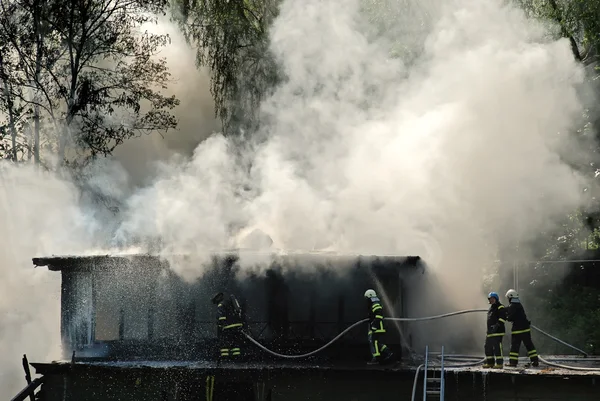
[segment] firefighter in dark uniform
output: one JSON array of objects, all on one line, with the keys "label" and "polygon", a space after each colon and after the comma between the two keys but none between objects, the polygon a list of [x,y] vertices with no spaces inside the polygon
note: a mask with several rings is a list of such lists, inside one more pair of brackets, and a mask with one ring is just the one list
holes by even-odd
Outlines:
[{"label": "firefighter in dark uniform", "polygon": [[485,368],[491,368],[502,369],[504,365],[502,343],[503,337],[505,333],[506,311],[505,307],[500,303],[498,294],[495,292],[490,292],[488,296],[490,307],[487,314],[487,333],[484,348],[486,360],[483,366]]},{"label": "firefighter in dark uniform", "polygon": [[511,347],[509,357],[509,365],[514,367],[518,365],[519,350],[522,341],[527,351],[527,354],[530,359],[532,366],[536,367],[540,365],[537,351],[531,338],[531,323],[528,319],[519,298],[519,294],[513,289],[509,289],[506,294],[509,304],[507,308],[507,320],[512,322],[511,337]]},{"label": "firefighter in dark uniform", "polygon": [[217,305],[218,311],[218,337],[220,345],[220,356],[222,360],[229,357],[241,357],[241,346],[243,342],[243,335],[242,331],[243,325],[243,321],[240,304],[232,294],[227,299],[221,291],[212,298],[212,303]]},{"label": "firefighter in dark uniform", "polygon": [[372,359],[368,364],[383,364],[392,361],[393,354],[389,348],[382,341],[382,337],[386,331],[384,327],[383,318],[383,308],[380,300],[374,290],[370,289],[364,293],[364,296],[367,300],[369,315],[369,326],[368,337]]}]

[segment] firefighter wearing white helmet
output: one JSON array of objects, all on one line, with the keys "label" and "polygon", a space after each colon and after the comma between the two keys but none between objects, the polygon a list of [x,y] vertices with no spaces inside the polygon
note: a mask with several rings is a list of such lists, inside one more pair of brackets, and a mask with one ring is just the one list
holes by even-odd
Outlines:
[{"label": "firefighter wearing white helmet", "polygon": [[364,296],[367,300],[369,311],[369,326],[368,337],[372,359],[369,364],[382,364],[392,361],[393,354],[389,348],[382,341],[382,337],[386,331],[383,322],[383,308],[380,300],[376,293],[372,288],[365,291]]},{"label": "firefighter wearing white helmet", "polygon": [[511,339],[511,347],[509,357],[509,365],[514,367],[518,365],[519,349],[522,342],[527,350],[527,354],[530,359],[532,366],[536,367],[540,365],[537,351],[531,338],[531,323],[528,319],[519,298],[517,291],[513,289],[509,289],[506,294],[509,304],[507,308],[507,321],[512,322]]}]

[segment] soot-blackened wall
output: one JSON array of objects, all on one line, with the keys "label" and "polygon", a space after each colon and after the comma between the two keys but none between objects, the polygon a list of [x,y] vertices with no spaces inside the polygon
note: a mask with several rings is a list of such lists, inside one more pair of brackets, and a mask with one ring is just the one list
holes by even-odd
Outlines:
[{"label": "soot-blackened wall", "polygon": [[[271,258],[268,264],[240,266],[240,258],[233,253],[214,257],[203,265],[203,276],[188,282],[173,272],[178,270],[178,263],[189,263],[185,258],[164,260],[150,256],[67,258],[46,261],[52,270],[62,270],[62,329],[65,357],[75,351],[80,356],[127,358],[173,357],[179,347],[185,348],[186,358],[204,358],[202,342],[211,342],[216,338],[215,308],[209,300],[217,292],[234,293],[243,304],[252,335],[266,344],[276,344],[294,349],[327,342],[349,325],[366,317],[367,310],[363,294],[367,288],[374,288],[382,295],[387,316],[399,317],[406,314],[404,279],[418,271],[418,258],[326,257],[319,255],[300,255]],[[342,340],[339,345],[364,344],[366,327],[356,329]],[[388,344],[401,345],[402,324],[388,324]],[[160,346],[163,350],[171,350],[169,356],[156,349]]]}]

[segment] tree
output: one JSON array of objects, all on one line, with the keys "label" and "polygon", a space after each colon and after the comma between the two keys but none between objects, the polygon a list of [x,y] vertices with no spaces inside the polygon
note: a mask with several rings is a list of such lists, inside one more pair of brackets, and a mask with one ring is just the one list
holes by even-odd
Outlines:
[{"label": "tree", "polygon": [[[8,103],[12,106],[14,114],[15,105],[24,114],[20,117],[31,117],[33,121],[33,130],[32,135],[24,134],[20,144],[21,156],[25,154],[25,148],[30,159],[32,156],[37,164],[40,160],[39,148],[40,140],[40,123],[41,119],[38,89],[40,88],[44,46],[46,42],[44,39],[47,32],[42,21],[45,3],[40,0],[32,0],[28,2],[22,2],[2,0],[0,3],[2,14],[0,21],[2,43],[5,43],[5,54],[16,61],[10,75],[6,74],[7,80],[12,82],[10,85],[11,91],[6,90]],[[26,119],[22,119],[19,131],[32,131]],[[14,138],[18,135],[15,129],[12,136],[13,140],[13,160],[17,161],[17,150]]]},{"label": "tree", "polygon": [[[17,162],[18,157],[17,138],[16,113],[15,105],[13,99],[13,84],[9,77],[10,67],[7,62],[7,55],[3,46],[0,50],[0,92],[2,95],[2,101],[0,104],[0,111],[3,111],[7,116],[7,121],[0,125],[0,152],[4,152],[5,157]],[[10,138],[10,146],[6,140],[7,134]]]},{"label": "tree", "polygon": [[201,67],[207,66],[211,73],[211,90],[216,106],[215,114],[222,120],[225,132],[243,128],[251,128],[257,121],[257,107],[264,96],[279,80],[276,64],[268,49],[269,43],[268,30],[278,12],[279,0],[231,0],[227,1],[215,0],[172,0],[173,18],[178,21],[188,41],[197,46],[197,64]]},{"label": "tree", "polygon": [[585,65],[594,65],[598,62],[600,39],[600,1],[596,0],[516,0],[530,18],[551,21],[557,24],[558,28],[554,33],[568,39],[569,39],[574,57]]},{"label": "tree", "polygon": [[16,161],[21,159],[26,150],[28,140],[21,135],[24,128],[27,109],[20,100],[24,98],[23,92],[26,86],[21,73],[23,66],[17,54],[10,45],[12,30],[11,28],[19,25],[19,14],[13,4],[8,5],[6,1],[0,1],[0,7],[1,13],[0,26],[7,29],[0,29],[0,78],[2,98],[0,109],[4,114],[6,119],[1,127],[2,137],[1,149],[4,157]]},{"label": "tree", "polygon": [[[39,151],[41,144],[40,125],[56,135],[45,137],[44,149],[57,154],[59,161],[76,165],[100,155],[108,155],[125,140],[134,136],[156,131],[164,131],[176,127],[176,119],[170,112],[179,102],[174,96],[165,96],[160,92],[166,88],[170,78],[165,59],[156,59],[157,52],[170,41],[168,36],[151,34],[140,29],[144,24],[156,21],[153,13],[163,12],[167,0],[69,0],[65,2],[54,0],[0,0],[2,15],[0,19],[0,33],[8,43],[9,53],[17,57],[20,72],[13,72],[13,81],[20,85],[22,91],[13,93],[13,99],[17,99],[27,107],[34,127],[33,151],[36,163],[40,161]],[[25,98],[23,89],[27,89],[32,95]]]}]

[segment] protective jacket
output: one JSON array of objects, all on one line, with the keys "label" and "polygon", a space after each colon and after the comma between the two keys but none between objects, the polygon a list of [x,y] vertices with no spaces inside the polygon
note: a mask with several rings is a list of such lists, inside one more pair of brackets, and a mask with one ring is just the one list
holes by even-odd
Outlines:
[{"label": "protective jacket", "polygon": [[531,323],[527,318],[526,314],[522,305],[519,301],[512,300],[507,308],[507,320],[512,322],[512,334],[517,334],[530,331],[530,327]]},{"label": "protective jacket", "polygon": [[491,305],[488,311],[487,316],[487,337],[503,336],[505,334],[506,308],[501,303],[497,302]]},{"label": "protective jacket", "polygon": [[384,317],[383,314],[383,308],[380,299],[377,297],[373,297],[368,299],[369,314],[369,334],[374,333],[385,333],[385,330],[383,322]]},{"label": "protective jacket", "polygon": [[217,305],[218,309],[218,324],[219,330],[226,330],[236,328],[241,328],[243,324],[241,309],[237,300],[232,294],[230,297],[223,300]]}]

